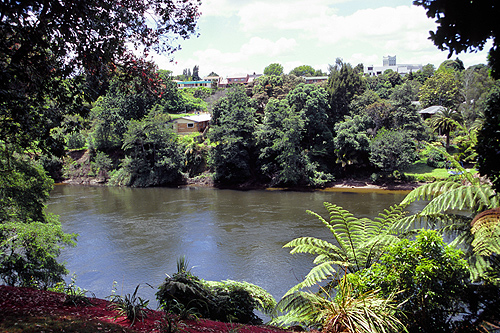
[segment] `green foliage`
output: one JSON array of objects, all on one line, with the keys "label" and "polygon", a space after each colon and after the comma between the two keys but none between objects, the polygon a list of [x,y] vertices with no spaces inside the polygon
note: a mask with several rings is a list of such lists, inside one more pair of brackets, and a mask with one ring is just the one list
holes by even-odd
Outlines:
[{"label": "green foliage", "polygon": [[278,309],[286,313],[272,321],[276,324],[287,325],[301,323],[307,326],[320,327],[322,332],[348,332],[352,333],[363,332],[406,332],[406,328],[400,319],[395,316],[399,311],[398,306],[394,301],[394,294],[384,299],[378,291],[369,291],[365,293],[359,293],[355,290],[355,286],[348,282],[346,278],[342,278],[337,288],[337,293],[334,297],[329,295],[325,291],[317,293],[308,292],[297,292],[286,296],[278,303]]},{"label": "green foliage", "polygon": [[208,97],[210,94],[209,92],[207,97],[206,93],[207,88],[202,87],[203,90],[195,89],[181,89],[181,95],[185,108],[184,110],[191,112],[196,111],[203,111],[203,112],[207,110],[207,103],[202,99]]},{"label": "green foliage", "polygon": [[76,235],[63,232],[57,217],[45,212],[44,210],[53,182],[45,173],[41,167],[25,157],[15,155],[5,159],[5,151],[1,150],[0,159],[0,278],[8,285],[30,286],[44,288],[61,281],[66,270],[63,264],[56,261],[62,247],[73,245]]},{"label": "green foliage", "polygon": [[362,166],[368,164],[371,138],[368,133],[369,128],[373,128],[373,122],[368,116],[362,116],[356,115],[353,117],[346,117],[345,121],[337,123],[335,126],[335,131],[336,135],[333,141],[336,157],[337,155],[337,163],[341,163],[343,168],[344,166],[353,164]]},{"label": "green foliage", "polygon": [[283,74],[283,67],[281,64],[277,63],[273,63],[269,65],[264,69],[264,75],[269,75],[269,76],[273,75],[278,76]]},{"label": "green foliage", "polygon": [[316,72],[316,71],[312,66],[306,65],[303,65],[296,67],[290,71],[289,75],[294,75],[298,77],[303,76],[315,76]]},{"label": "green foliage", "polygon": [[113,184],[137,187],[157,186],[177,184],[182,181],[182,175],[181,171],[184,164],[184,156],[174,134],[172,129],[167,126],[168,116],[164,114],[158,114],[152,113],[140,121],[131,121],[124,137],[124,141],[123,148],[127,155],[123,161],[120,169],[112,175],[110,182]]},{"label": "green foliage", "polygon": [[382,170],[382,171],[391,173],[396,170],[402,171],[417,159],[416,146],[413,138],[406,132],[390,130],[381,130],[370,144],[370,155],[369,159],[371,163]]},{"label": "green foliage", "polygon": [[286,100],[271,99],[266,107],[264,115],[264,122],[257,132],[257,141],[260,148],[259,160],[261,161],[261,169],[263,173],[270,181],[271,186],[286,186],[309,185],[314,182],[314,178],[310,178],[309,169],[313,167],[307,156],[303,151],[301,147],[302,139],[305,131],[304,126],[304,121],[301,113],[294,112],[289,106]]},{"label": "green foliage", "polygon": [[262,113],[269,100],[272,98],[283,99],[287,97],[288,93],[294,89],[299,84],[305,81],[301,78],[291,75],[282,75],[278,76],[274,75],[269,76],[267,75],[262,75],[255,82],[252,91],[252,96],[251,103],[258,113]]},{"label": "green foliage", "polygon": [[[401,204],[405,206],[417,200],[427,200],[431,201],[421,211],[400,220],[394,227],[404,232],[410,230],[416,221],[420,221],[422,226],[428,228],[435,228],[444,233],[454,241],[450,243],[454,246],[460,245],[465,249],[472,281],[487,279],[487,272],[498,265],[495,255],[487,256],[472,251],[474,242],[486,242],[482,237],[489,235],[478,230],[473,234],[471,228],[471,220],[480,212],[500,206],[499,199],[489,184],[481,184],[479,178],[474,177],[470,172],[466,170],[448,154],[440,148],[441,153],[445,155],[457,171],[459,178],[446,180],[423,185],[415,189],[407,195]],[[483,225],[487,228],[488,224]]]},{"label": "green foliage", "polygon": [[435,114],[434,114],[430,120],[430,125],[434,131],[438,131],[446,136],[446,149],[449,149],[450,143],[450,136],[452,131],[461,125],[458,122],[460,118],[459,114],[455,111],[448,108],[442,108]]},{"label": "green foliage", "polygon": [[483,175],[486,175],[492,183],[496,193],[500,193],[500,164],[498,163],[500,151],[500,87],[495,87],[491,92],[486,102],[485,121],[483,126],[478,135],[478,142],[476,147],[476,151],[478,155],[477,160],[478,171]]},{"label": "green foliage", "polygon": [[464,303],[467,297],[468,279],[467,263],[464,259],[463,252],[445,244],[441,237],[435,231],[421,230],[414,241],[404,239],[389,247],[379,262],[364,270],[347,276],[348,281],[355,285],[359,294],[375,290],[380,290],[383,296],[388,297],[397,293],[396,298],[406,316],[399,319],[404,320],[410,332],[452,332],[451,322],[457,320],[457,315],[464,314],[466,307]]},{"label": "green foliage", "polygon": [[149,300],[145,300],[137,296],[140,285],[137,285],[133,293],[123,296],[115,294],[115,289],[113,289],[113,294],[109,298],[111,303],[110,306],[113,309],[118,311],[118,316],[116,317],[124,316],[131,322],[130,326],[133,326],[137,319],[142,320],[148,316],[149,309],[147,307],[149,303]]},{"label": "green foliage", "polygon": [[391,228],[394,223],[404,216],[402,208],[398,206],[394,206],[380,214],[378,218],[373,220],[366,218],[356,218],[353,214],[339,206],[329,203],[323,203],[330,216],[329,221],[314,212],[307,212],[316,217],[330,230],[334,243],[312,237],[301,237],[291,241],[283,246],[292,248],[291,253],[307,253],[317,255],[313,262],[316,266],[311,269],[304,280],[289,290],[287,295],[303,288],[312,286],[322,281],[327,280],[329,284],[325,291],[329,291],[336,277],[344,271],[354,272],[368,267],[379,258],[384,247],[394,242],[397,238],[391,234]]},{"label": "green foliage", "polygon": [[[489,63],[492,69],[492,76],[498,79],[500,74],[499,67],[498,41],[495,37],[499,34],[496,18],[499,14],[499,8],[492,3],[488,2],[467,2],[451,3],[444,0],[414,0],[414,5],[421,6],[425,8],[428,17],[437,19],[438,26],[435,31],[430,31],[430,38],[439,49],[449,51],[448,58],[454,53],[458,54],[463,51],[475,51],[482,50],[488,40],[493,39],[493,44],[489,52]],[[481,20],[482,24],[472,24],[478,20]]]},{"label": "green foliage", "polygon": [[445,71],[437,71],[433,76],[427,79],[420,89],[419,96],[419,100],[424,108],[435,105],[440,105],[449,108],[454,108],[464,101],[461,92],[461,84],[457,77],[453,73]]},{"label": "green foliage", "polygon": [[256,126],[255,111],[251,108],[249,99],[242,87],[238,86],[229,91],[225,97],[219,100],[213,111],[211,124],[208,136],[215,145],[211,150],[212,166],[215,172],[214,177],[215,182],[221,184],[241,184],[250,179],[255,170],[256,152],[254,133]]},{"label": "green foliage", "polygon": [[341,59],[337,59],[336,65],[330,67],[330,75],[327,86],[327,90],[329,95],[329,100],[332,111],[331,112],[329,120],[329,124],[333,127],[335,123],[342,120],[349,112],[349,106],[354,97],[363,93],[365,87],[365,83],[360,74],[355,71],[349,63],[343,63]]},{"label": "green foliage", "polygon": [[86,295],[89,291],[81,288],[76,285],[76,274],[72,274],[71,281],[68,285],[65,281],[58,282],[52,287],[48,288],[49,291],[63,293],[66,295],[64,303],[66,305],[78,306],[80,305],[85,306],[93,304],[91,300]]},{"label": "green foliage", "polygon": [[184,316],[194,315],[221,321],[226,322],[253,323],[261,323],[260,319],[253,312],[255,308],[265,309],[267,313],[272,308],[275,303],[271,296],[260,287],[244,282],[227,281],[221,282],[208,282],[202,281],[183,268],[171,277],[167,277],[156,294],[159,303],[162,309],[168,312]]},{"label": "green foliage", "polygon": [[435,149],[428,145],[422,150],[419,154],[422,159],[425,159],[427,165],[431,167],[438,168],[446,168],[447,164],[447,160],[445,156],[439,150]]}]

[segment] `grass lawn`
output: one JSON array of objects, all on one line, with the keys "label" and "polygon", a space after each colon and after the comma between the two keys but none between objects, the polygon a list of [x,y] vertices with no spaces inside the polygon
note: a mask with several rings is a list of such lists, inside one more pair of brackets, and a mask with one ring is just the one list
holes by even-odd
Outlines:
[{"label": "grass lawn", "polygon": [[404,171],[405,175],[413,177],[418,181],[423,181],[425,182],[437,180],[443,180],[447,179],[450,175],[446,168],[434,168],[429,166],[423,161],[418,161],[412,165],[406,170]]}]

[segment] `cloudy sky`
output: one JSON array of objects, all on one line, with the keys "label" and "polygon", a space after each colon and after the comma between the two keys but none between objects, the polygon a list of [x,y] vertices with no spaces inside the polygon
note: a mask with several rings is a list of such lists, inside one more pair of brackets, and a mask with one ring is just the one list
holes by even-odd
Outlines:
[{"label": "cloudy sky", "polygon": [[[382,56],[397,55],[397,63],[434,64],[437,68],[440,63],[447,59],[447,52],[439,51],[429,39],[429,30],[436,30],[434,20],[427,18],[424,8],[413,6],[411,0],[227,0],[202,0],[201,15],[198,26],[200,36],[181,42],[182,50],[173,54],[174,60],[164,56],[154,56],[159,68],[172,70],[176,74],[181,74],[184,68],[192,68],[198,64],[201,77],[213,71],[224,77],[239,74],[254,73],[262,73],[265,67],[272,63],[279,63],[283,65],[285,73],[300,65],[308,65],[326,72],[329,64],[334,64],[337,56],[354,66],[358,64],[382,66]],[[459,58],[468,66],[486,62],[487,51],[476,53],[460,54]]]}]

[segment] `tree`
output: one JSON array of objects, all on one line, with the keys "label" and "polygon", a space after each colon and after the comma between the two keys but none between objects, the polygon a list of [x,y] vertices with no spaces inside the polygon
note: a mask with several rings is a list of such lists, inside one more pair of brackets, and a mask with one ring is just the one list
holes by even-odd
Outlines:
[{"label": "tree", "polygon": [[309,185],[308,177],[306,169],[309,163],[306,155],[301,148],[301,144],[304,131],[304,120],[300,112],[294,112],[288,104],[287,100],[279,100],[272,98],[266,106],[264,114],[263,124],[257,132],[257,143],[260,148],[259,158],[262,172],[270,181],[271,186],[286,186]]},{"label": "tree", "polygon": [[461,92],[461,84],[454,74],[448,71],[437,71],[433,76],[426,80],[420,89],[419,94],[419,99],[423,107],[428,107],[434,105],[440,105],[449,108],[456,108],[463,100]]},{"label": "tree", "polygon": [[460,118],[457,112],[447,108],[443,108],[433,115],[430,121],[431,127],[436,131],[445,135],[446,139],[446,148],[448,151],[450,144],[450,137],[451,131],[455,129],[460,124],[456,121]]},{"label": "tree", "polygon": [[461,72],[466,69],[465,68],[463,63],[457,56],[456,60],[446,60],[439,65],[438,71],[441,71],[452,70],[456,72]]},{"label": "tree", "polygon": [[493,187],[498,195],[500,192],[500,164],[498,163],[500,154],[500,89],[497,85],[491,92],[486,102],[485,121],[478,137],[478,142],[476,149],[478,156],[478,169],[481,174],[487,176],[493,184]]},{"label": "tree", "polygon": [[329,125],[333,126],[337,122],[342,120],[345,115],[348,115],[349,111],[349,105],[355,96],[363,93],[365,84],[360,74],[355,71],[350,64],[344,62],[338,58],[335,66],[330,66],[330,75],[328,80],[327,89],[329,96],[329,100],[332,110],[330,116],[330,120]]},{"label": "tree", "polygon": [[200,80],[199,71],[199,67],[200,66],[196,65],[193,67],[192,76],[192,80],[194,81],[198,81]]},{"label": "tree", "polygon": [[291,75],[282,75],[278,76],[274,75],[262,75],[255,82],[252,91],[252,105],[258,113],[263,113],[266,105],[270,98],[283,99],[287,97],[288,93],[298,85],[304,82],[304,79]]},{"label": "tree", "polygon": [[278,76],[283,74],[283,67],[281,64],[277,63],[273,63],[269,65],[264,69],[264,75],[274,75]]},{"label": "tree", "polygon": [[[500,14],[500,9],[494,2],[488,1],[458,1],[450,2],[446,0],[413,0],[414,5],[421,6],[427,10],[427,16],[430,18],[435,18],[438,25],[436,31],[431,31],[429,37],[440,50],[445,50],[449,51],[448,57],[451,57],[453,53],[459,54],[460,52],[467,51],[475,52],[483,49],[488,40],[492,39],[493,45],[489,52],[489,61],[492,71],[492,76],[497,79],[500,78],[500,53],[498,37],[500,33],[497,19]],[[481,21],[481,25],[476,23]]]},{"label": "tree", "polygon": [[133,120],[129,122],[127,131],[124,135],[124,140],[122,148],[126,152],[126,156],[122,163],[121,167],[113,176],[109,183],[116,185],[138,187],[161,186],[175,185],[181,183],[183,178],[181,173],[184,163],[184,155],[177,141],[177,137],[171,128],[165,125],[170,118],[166,114],[151,112],[147,117],[142,120]]},{"label": "tree", "polygon": [[[165,52],[174,52],[178,47],[172,43],[174,37],[187,38],[194,33],[198,14],[198,2],[192,1],[179,3],[168,0],[133,1],[123,2],[96,0],[78,0],[67,2],[34,0],[3,4],[0,17],[1,31],[0,60],[2,64],[0,72],[0,110],[1,114],[0,139],[4,142],[22,145],[23,147],[34,146],[48,148],[54,143],[50,138],[50,129],[58,124],[62,114],[67,111],[66,106],[71,105],[81,106],[85,96],[81,97],[81,90],[75,88],[81,73],[95,77],[101,75],[103,70],[127,61],[127,45],[133,45],[146,53],[152,49]],[[156,17],[155,26],[149,26],[149,14]]]},{"label": "tree", "polygon": [[303,139],[301,145],[303,150],[307,151],[311,161],[319,164],[320,170],[331,173],[330,169],[334,161],[330,159],[333,155],[333,149],[332,145],[333,137],[332,132],[328,126],[329,120],[329,114],[328,95],[325,89],[319,86],[301,83],[287,95],[288,102],[295,112],[301,112],[304,120],[304,130]]},{"label": "tree", "polygon": [[306,65],[303,65],[296,67],[292,70],[291,70],[289,74],[292,75],[299,76],[297,77],[304,76],[315,76],[316,72],[316,71],[312,66]]},{"label": "tree", "polygon": [[249,180],[255,174],[256,166],[256,148],[254,134],[256,126],[255,111],[251,108],[249,99],[242,86],[236,86],[229,91],[226,96],[219,100],[213,110],[210,129],[208,134],[211,141],[215,143],[215,147],[211,150],[212,162],[212,166],[215,172],[214,177],[215,182],[222,185],[232,185],[241,184]]},{"label": "tree", "polygon": [[44,288],[62,281],[63,277],[67,272],[63,263],[56,262],[61,249],[65,246],[75,245],[76,235],[64,233],[57,217],[44,211],[45,203],[48,199],[53,182],[46,174],[40,165],[28,157],[17,154],[11,156],[9,151],[5,150],[4,145],[0,143],[0,279],[9,285],[26,286]]},{"label": "tree", "polygon": [[374,126],[373,121],[367,116],[356,115],[353,117],[346,117],[344,121],[340,122],[335,125],[335,131],[336,135],[333,142],[335,152],[337,159],[337,163],[341,163],[343,168],[348,165],[363,166],[368,164],[371,138],[368,133],[368,130]]},{"label": "tree", "polygon": [[407,132],[392,130],[384,130],[380,131],[370,144],[370,161],[371,163],[385,172],[391,173],[396,170],[402,171],[417,159],[416,146],[413,138]]},{"label": "tree", "polygon": [[429,63],[429,64],[424,65],[421,70],[418,70],[415,74],[415,79],[421,83],[422,84],[429,78],[433,76],[435,71],[435,67],[434,65]]},{"label": "tree", "polygon": [[[143,71],[150,68],[149,64],[132,56],[127,46],[132,45],[145,54],[152,50],[167,53],[175,51],[179,46],[172,44],[176,37],[187,38],[194,33],[198,15],[198,1],[177,2],[172,0],[128,1],[84,0],[65,1],[46,0],[2,2],[0,18],[0,109],[1,189],[0,202],[2,209],[11,210],[16,205],[22,210],[30,211],[32,205],[42,206],[48,197],[48,189],[44,189],[33,198],[33,202],[24,200],[38,181],[46,181],[44,174],[38,169],[36,179],[32,177],[32,167],[26,167],[28,162],[23,162],[17,167],[15,161],[24,161],[24,152],[36,157],[44,150],[62,154],[62,142],[51,135],[52,129],[59,126],[65,114],[88,111],[84,102],[91,102],[100,95],[101,82],[107,81],[109,72],[117,71],[126,78],[131,76],[139,80],[132,80],[130,84],[149,90],[149,76],[142,76]],[[63,233],[55,219],[45,214],[36,218],[22,219],[21,215],[9,213],[9,219],[0,220],[1,265],[3,272],[10,271],[9,281],[16,284],[48,286],[61,280],[61,275],[65,273],[64,266],[56,262],[62,244],[70,243],[72,236]],[[155,17],[155,24],[151,25],[151,17]]]}]

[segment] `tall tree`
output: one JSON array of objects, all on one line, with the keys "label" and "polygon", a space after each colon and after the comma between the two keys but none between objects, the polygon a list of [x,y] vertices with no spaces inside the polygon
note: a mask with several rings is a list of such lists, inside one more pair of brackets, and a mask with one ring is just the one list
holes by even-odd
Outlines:
[{"label": "tall tree", "polygon": [[485,118],[485,122],[478,137],[478,143],[476,149],[478,156],[478,169],[481,174],[488,176],[497,194],[500,193],[500,165],[499,161],[500,153],[500,89],[497,85],[491,92],[486,103]]},{"label": "tall tree", "polygon": [[[29,152],[36,157],[42,150],[62,153],[61,142],[51,137],[51,130],[60,124],[63,115],[71,111],[81,111],[85,103],[100,94],[83,94],[89,91],[82,88],[82,82],[100,82],[109,72],[118,69],[121,74],[142,78],[142,69],[148,66],[147,62],[137,60],[128,49],[130,44],[145,54],[152,50],[167,53],[175,51],[179,47],[172,43],[176,38],[187,38],[195,32],[199,1],[152,0],[140,1],[75,0],[71,1],[45,0],[3,1],[0,6],[0,126],[0,208],[9,211],[8,218],[0,218],[0,269],[5,280],[5,269],[15,275],[6,282],[14,284],[29,284],[31,279],[34,285],[47,286],[59,281],[65,267],[57,264],[56,259],[62,245],[69,243],[72,236],[63,233],[55,219],[44,213],[26,219],[12,210],[15,202],[20,211],[30,210],[33,205],[41,207],[47,199],[50,186],[44,188],[29,200],[30,194],[37,187],[34,183],[46,181],[44,174],[19,153]],[[150,17],[155,17],[155,25],[151,24]]]},{"label": "tall tree", "polygon": [[199,67],[200,66],[196,65],[193,67],[192,76],[192,80],[194,81],[198,81],[200,80],[199,71]]},{"label": "tall tree", "polygon": [[454,73],[447,71],[437,71],[433,76],[425,81],[424,85],[420,88],[419,95],[419,99],[423,107],[428,107],[434,105],[438,105],[450,108],[457,108],[459,104],[463,101],[463,97],[461,93],[461,83]]},{"label": "tall tree", "polygon": [[345,115],[348,115],[349,111],[349,105],[355,96],[364,92],[365,84],[360,74],[355,71],[350,64],[344,63],[341,59],[337,58],[335,66],[330,66],[330,75],[328,80],[327,89],[330,100],[329,100],[331,108],[330,123],[333,126],[337,122],[342,120]]},{"label": "tall tree", "polygon": [[[127,1],[79,0],[62,2],[54,0],[34,0],[30,1],[2,2],[0,20],[0,61],[2,65],[0,69],[0,140],[7,143],[48,148],[52,143],[50,139],[50,129],[59,122],[68,105],[82,105],[81,90],[75,88],[75,80],[81,72],[96,77],[104,70],[109,70],[108,64],[118,65],[128,63],[127,46],[132,45],[146,53],[153,49],[157,51],[172,52],[179,47],[172,43],[174,37],[187,38],[195,32],[199,1],[176,2],[172,0]],[[149,24],[150,14],[156,17],[154,26]]]},{"label": "tall tree", "polygon": [[430,38],[439,49],[449,51],[449,58],[454,53],[458,54],[464,51],[481,51],[490,39],[493,41],[493,45],[489,52],[489,62],[492,69],[492,75],[496,78],[500,78],[500,40],[498,40],[500,32],[500,28],[498,24],[498,18],[500,15],[500,7],[493,1],[470,1],[462,0],[458,1],[436,0],[414,0],[412,4],[424,7],[427,11],[427,16],[431,18],[435,18],[438,25],[436,31],[430,31]]},{"label": "tall tree", "polygon": [[216,183],[224,185],[237,185],[249,180],[255,174],[256,164],[256,148],[254,134],[256,126],[255,111],[251,108],[249,99],[242,86],[236,86],[224,97],[219,100],[213,110],[211,125],[209,132],[209,138],[216,144],[212,151],[212,165],[215,170],[214,179]]},{"label": "tall tree", "polygon": [[269,65],[264,69],[264,75],[282,75],[283,73],[283,67],[281,64],[277,63],[273,63]]}]

